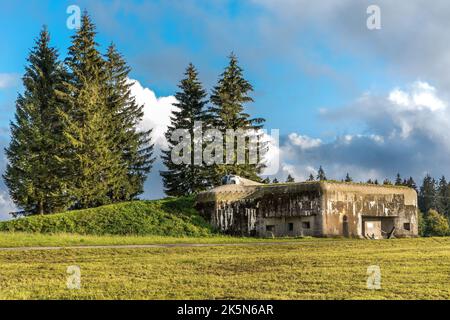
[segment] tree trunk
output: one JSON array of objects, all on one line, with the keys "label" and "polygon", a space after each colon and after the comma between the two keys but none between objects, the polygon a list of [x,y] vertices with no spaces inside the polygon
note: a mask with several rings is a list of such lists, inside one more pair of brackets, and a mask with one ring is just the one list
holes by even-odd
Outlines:
[{"label": "tree trunk", "polygon": [[43,201],[39,201],[39,214],[42,215],[44,214],[44,210]]}]

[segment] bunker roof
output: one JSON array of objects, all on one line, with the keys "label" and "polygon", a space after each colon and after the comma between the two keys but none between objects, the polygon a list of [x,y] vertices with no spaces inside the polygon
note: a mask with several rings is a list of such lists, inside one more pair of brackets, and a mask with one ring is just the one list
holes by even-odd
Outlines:
[{"label": "bunker roof", "polygon": [[405,202],[414,203],[417,195],[414,189],[405,186],[379,185],[362,183],[331,181],[312,181],[310,182],[286,183],[271,184],[249,183],[224,185],[199,193],[197,197],[197,202],[202,203],[208,202],[229,201],[233,201],[260,198],[268,194],[281,194],[311,191],[316,191],[324,193],[344,192],[366,194],[400,194],[405,196]]}]

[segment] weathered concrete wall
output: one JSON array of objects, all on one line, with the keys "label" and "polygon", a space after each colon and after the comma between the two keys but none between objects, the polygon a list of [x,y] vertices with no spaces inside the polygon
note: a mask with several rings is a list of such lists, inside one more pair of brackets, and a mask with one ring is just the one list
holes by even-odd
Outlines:
[{"label": "weathered concrete wall", "polygon": [[223,232],[238,235],[256,235],[257,215],[256,200],[239,200],[237,201],[221,201],[216,203],[215,209],[210,217],[211,224]]},{"label": "weathered concrete wall", "polygon": [[[319,218],[321,211],[321,190],[317,187],[298,185],[296,187],[290,186],[275,186],[271,188],[267,187],[258,202],[258,214],[259,227],[256,233],[260,236],[270,236],[273,234],[265,227],[273,225],[275,226],[274,236],[321,236],[321,219]],[[309,227],[305,227],[305,223],[309,223]],[[291,223],[292,230],[289,229]]]},{"label": "weathered concrete wall", "polygon": [[[395,226],[395,236],[399,237],[412,236],[418,236],[417,205],[417,196],[414,190],[405,188],[401,188],[369,186],[357,186],[347,185],[341,186],[336,184],[334,185],[325,185],[323,193],[323,235],[330,236],[336,236],[365,237],[363,221],[383,221],[382,228],[385,233],[391,231],[393,226]],[[409,224],[409,230],[405,230],[405,223]],[[344,229],[345,223],[347,226],[347,234],[345,234]]]},{"label": "weathered concrete wall", "polygon": [[266,237],[275,236],[331,236],[364,237],[365,233],[365,221],[372,221],[386,233],[391,231],[395,225],[395,236],[399,237],[408,236],[414,236],[418,235],[417,206],[417,196],[414,190],[406,188],[382,187],[353,184],[315,182],[284,185],[270,185],[246,187],[226,186],[217,188],[220,192],[212,191],[202,194],[199,198],[198,208],[205,218],[210,219],[211,223],[221,231],[232,234],[245,235],[253,235]]},{"label": "weathered concrete wall", "polygon": [[[258,219],[256,235],[262,237],[283,237],[290,236],[288,237],[303,236],[312,236],[319,235],[315,228],[315,224],[316,216],[306,216],[302,217],[298,216],[299,217],[286,217],[268,218]],[[274,230],[272,231],[267,229],[268,226],[273,226]]]},{"label": "weathered concrete wall", "polygon": [[[316,218],[321,211],[321,188],[316,184],[307,185],[282,185],[266,186],[260,189],[253,188],[253,193],[249,193],[245,188],[234,186],[221,187],[221,196],[214,197],[212,193],[202,195],[201,199],[207,199],[207,201],[202,201],[196,206],[203,216],[210,220],[211,224],[223,232],[237,235],[276,236],[297,236],[301,235],[310,236],[320,236],[322,231],[321,220]],[[288,230],[291,222],[293,230]],[[310,223],[307,229],[304,223]]]}]

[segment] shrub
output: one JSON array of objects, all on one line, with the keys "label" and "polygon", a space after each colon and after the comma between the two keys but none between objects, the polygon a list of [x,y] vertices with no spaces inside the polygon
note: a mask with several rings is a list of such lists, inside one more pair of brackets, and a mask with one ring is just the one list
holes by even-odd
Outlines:
[{"label": "shrub", "polygon": [[421,211],[418,210],[418,232],[421,237],[427,236],[425,235],[426,229],[426,221],[424,215]]},{"label": "shrub", "polygon": [[89,209],[72,211],[57,214],[29,216],[8,221],[0,222],[0,231],[10,231],[52,233],[69,233],[103,235],[153,235],[176,236],[207,236],[213,233],[212,228],[197,212],[193,207],[194,200],[190,198],[170,198],[162,200],[126,202]]},{"label": "shrub", "polygon": [[423,226],[424,224],[424,230],[423,234],[426,236],[445,236],[449,234],[450,230],[448,221],[443,215],[439,214],[436,210],[430,209],[423,219],[424,221]]}]

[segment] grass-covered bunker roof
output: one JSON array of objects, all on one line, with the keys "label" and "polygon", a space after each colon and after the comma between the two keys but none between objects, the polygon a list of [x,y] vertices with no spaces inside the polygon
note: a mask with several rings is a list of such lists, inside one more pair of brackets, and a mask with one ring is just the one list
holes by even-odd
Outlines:
[{"label": "grass-covered bunker roof", "polygon": [[271,184],[239,184],[223,185],[210,190],[199,193],[197,197],[197,203],[228,201],[235,201],[249,199],[258,199],[263,197],[267,194],[275,194],[298,193],[309,191],[317,191],[322,193],[347,192],[365,194],[400,194],[404,195],[406,204],[415,204],[417,197],[416,191],[411,188],[403,186],[381,185],[358,183],[351,183],[332,181],[314,181],[310,182],[289,183]]}]

